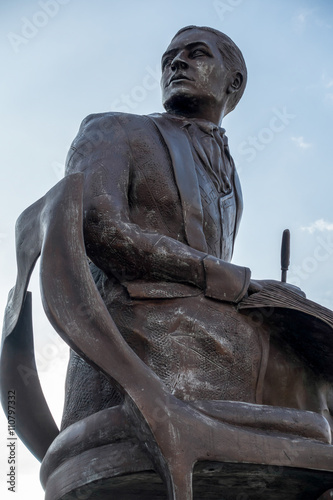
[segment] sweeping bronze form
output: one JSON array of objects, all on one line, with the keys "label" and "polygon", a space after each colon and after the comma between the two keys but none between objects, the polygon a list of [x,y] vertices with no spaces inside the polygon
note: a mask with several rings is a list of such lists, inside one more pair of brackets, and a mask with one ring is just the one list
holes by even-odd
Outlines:
[{"label": "sweeping bronze form", "polygon": [[[1,360],[1,391],[4,404],[9,387],[17,390],[18,433],[42,464],[41,477],[47,500],[74,499],[80,491],[97,499],[115,498],[188,500],[239,497],[276,499],[285,487],[284,499],[316,498],[333,484],[333,448],[331,442],[333,327],[332,313],[308,301],[300,290],[285,283],[250,280],[250,269],[230,263],[242,211],[241,187],[222,124],[223,117],[235,108],[244,91],[247,77],[245,62],[237,46],[227,36],[211,28],[190,26],[177,32],[162,58],[162,96],[166,113],[143,116],[111,112],[88,116],[83,122],[68,155],[65,178],[20,216],[17,227],[18,281],[10,295],[5,318]],[[66,383],[65,407],[59,435],[41,392],[32,352],[33,347],[29,317],[30,296],[26,291],[32,268],[40,253],[43,306],[53,326],[72,348]],[[265,487],[259,493],[250,480],[259,475]],[[279,466],[282,474],[273,476],[268,467]],[[30,377],[22,377],[22,366],[29,369]],[[157,472],[163,482],[156,482]]]}]

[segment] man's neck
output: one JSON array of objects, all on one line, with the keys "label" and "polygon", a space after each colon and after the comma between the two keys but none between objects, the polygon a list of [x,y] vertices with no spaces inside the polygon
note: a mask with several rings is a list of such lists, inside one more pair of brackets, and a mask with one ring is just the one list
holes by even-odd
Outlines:
[{"label": "man's neck", "polygon": [[211,102],[207,101],[198,100],[190,99],[175,99],[171,102],[168,103],[165,107],[168,113],[177,117],[188,119],[193,119],[206,120],[213,123],[218,126],[221,126],[224,115],[224,106],[215,105],[213,106]]},{"label": "man's neck", "polygon": [[217,127],[221,132],[225,132],[225,129],[213,122],[204,118],[192,117],[188,117],[183,115],[166,112],[161,114],[169,119],[179,121],[181,124],[196,123],[200,126],[200,123],[204,124],[208,124],[206,126],[213,128]]}]

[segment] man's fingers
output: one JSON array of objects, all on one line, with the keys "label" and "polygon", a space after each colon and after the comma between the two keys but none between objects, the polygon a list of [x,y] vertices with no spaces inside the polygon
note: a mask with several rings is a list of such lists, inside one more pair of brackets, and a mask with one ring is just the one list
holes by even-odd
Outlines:
[{"label": "man's fingers", "polygon": [[263,286],[259,283],[257,281],[251,280],[249,285],[248,292],[250,294],[256,293],[262,290]]}]

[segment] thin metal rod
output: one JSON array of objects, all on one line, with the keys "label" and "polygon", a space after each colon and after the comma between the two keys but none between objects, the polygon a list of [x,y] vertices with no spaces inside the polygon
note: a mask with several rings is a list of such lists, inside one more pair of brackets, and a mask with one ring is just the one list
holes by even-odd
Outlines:
[{"label": "thin metal rod", "polygon": [[286,282],[287,280],[287,272],[289,267],[290,261],[290,233],[289,229],[287,229],[283,231],[281,248],[281,282]]}]

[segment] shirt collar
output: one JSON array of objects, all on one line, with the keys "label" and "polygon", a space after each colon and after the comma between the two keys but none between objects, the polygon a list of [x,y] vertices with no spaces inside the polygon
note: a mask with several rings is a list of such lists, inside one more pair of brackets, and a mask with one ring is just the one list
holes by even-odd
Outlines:
[{"label": "shirt collar", "polygon": [[208,120],[195,118],[191,118],[179,117],[175,115],[168,113],[163,114],[168,118],[181,122],[183,127],[187,127],[191,125],[197,125],[200,130],[214,138],[214,132],[219,132],[222,138],[225,133],[225,129],[216,125]]}]

